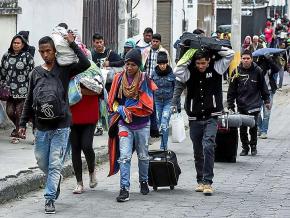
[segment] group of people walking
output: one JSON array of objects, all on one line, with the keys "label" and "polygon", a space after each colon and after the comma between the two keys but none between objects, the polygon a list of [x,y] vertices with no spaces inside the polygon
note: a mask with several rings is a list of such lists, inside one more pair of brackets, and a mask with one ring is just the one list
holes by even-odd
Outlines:
[{"label": "group of people walking", "polygon": [[[103,35],[97,33],[92,36],[93,48],[90,52],[81,42],[76,43],[76,34],[70,30],[63,38],[78,60],[67,65],[62,65],[58,62],[59,52],[52,37],[46,36],[38,41],[38,50],[44,62],[41,66],[34,67],[33,57],[29,51],[28,39],[18,33],[13,39],[7,54],[3,56],[1,64],[1,81],[6,81],[11,91],[11,96],[7,101],[7,114],[16,126],[11,135],[16,138],[10,142],[18,143],[20,138],[25,138],[27,123],[32,122],[35,136],[35,157],[40,168],[46,175],[45,200],[45,213],[55,213],[55,201],[60,194],[61,170],[70,146],[72,151],[72,161],[77,183],[73,193],[80,194],[84,192],[81,154],[83,150],[88,166],[89,176],[89,187],[94,188],[97,184],[95,157],[93,146],[94,135],[103,135],[103,123],[99,122],[102,116],[102,101],[105,101],[105,110],[109,119],[108,136],[108,144],[110,167],[109,175],[113,175],[120,171],[120,192],[116,199],[119,203],[130,199],[130,173],[132,153],[136,150],[138,158],[140,192],[144,195],[149,194],[148,179],[149,155],[149,136],[157,129],[157,135],[161,135],[160,149],[168,149],[169,123],[171,114],[176,111],[180,111],[180,100],[182,92],[187,88],[184,108],[188,116],[191,140],[193,145],[197,185],[195,191],[210,195],[214,192],[212,186],[213,178],[215,138],[218,130],[218,117],[223,111],[222,76],[227,71],[235,52],[226,46],[219,51],[212,51],[208,49],[189,49],[183,57],[177,61],[175,69],[172,69],[171,59],[167,50],[162,47],[162,36],[149,28],[145,28],[143,38],[136,42],[129,38],[124,45],[124,53],[120,55],[105,47]],[[252,52],[246,48],[242,53],[238,73],[231,78],[227,99],[230,110],[255,116],[255,120],[258,121],[262,104],[268,111],[271,107],[271,99],[264,75],[269,72],[270,86],[275,73],[276,62],[267,56],[257,64],[253,62]],[[252,138],[248,139],[247,127],[242,127],[240,131],[243,150],[241,155],[247,155],[250,149],[252,155],[257,155],[257,132],[263,129],[257,125],[249,130]],[[75,103],[70,102],[71,93],[78,93],[80,97]],[[94,86],[102,87],[100,92],[85,83],[94,80]],[[71,81],[79,89],[71,90]],[[68,29],[67,25],[61,23],[59,27]],[[107,73],[105,78],[103,72]]]},{"label": "group of people walking", "polygon": [[[163,132],[165,140],[161,146],[167,148],[170,111],[170,99],[172,98],[175,80],[172,69],[169,65],[170,59],[166,50],[160,45],[161,39],[161,34],[153,34],[152,28],[147,28],[144,32],[144,38],[136,43],[133,39],[129,39],[125,42],[123,55],[119,55],[115,52],[105,47],[103,35],[97,33],[93,35],[93,48],[90,52],[79,40],[75,31],[69,31],[66,24],[62,23],[57,26],[57,30],[65,29],[67,33],[64,37],[68,45],[79,60],[66,66],[58,62],[59,52],[52,37],[47,36],[40,39],[38,44],[39,52],[44,62],[41,66],[35,67],[33,57],[35,48],[29,45],[27,31],[22,31],[13,38],[8,52],[3,55],[1,63],[1,81],[4,87],[9,88],[10,96],[6,102],[6,113],[16,127],[11,134],[11,143],[19,143],[20,139],[25,139],[27,124],[32,122],[35,141],[35,157],[40,168],[47,176],[44,196],[46,200],[45,207],[45,213],[55,213],[54,203],[60,194],[61,172],[62,167],[71,146],[72,156],[72,161],[77,183],[74,194],[80,194],[84,192],[84,187],[82,175],[82,169],[81,150],[84,154],[88,165],[90,179],[89,184],[90,188],[94,188],[97,184],[95,165],[95,154],[93,148],[93,141],[94,135],[102,135],[102,124],[98,123],[101,118],[101,99],[108,103],[107,109],[111,117],[115,112],[120,116],[117,123],[119,130],[120,155],[119,159],[121,172],[121,190],[129,189],[130,183],[130,165],[125,160],[130,161],[134,141],[140,164],[140,184],[142,193],[146,195],[149,191],[147,182],[148,178],[148,142],[150,134],[150,119],[156,120],[156,116],[151,119],[150,114],[158,108],[157,121],[159,128]],[[101,93],[96,93],[80,83],[81,100],[74,104],[70,103],[70,82],[86,71],[94,67],[95,64],[98,69],[119,68],[123,74],[117,81],[117,76],[110,78],[109,71],[106,81],[102,81],[103,89]],[[153,92],[158,89],[151,78],[153,78],[160,87],[155,97],[160,100],[154,103]],[[118,201],[125,201],[123,193],[119,193]],[[100,125],[95,133],[96,125]]]}]

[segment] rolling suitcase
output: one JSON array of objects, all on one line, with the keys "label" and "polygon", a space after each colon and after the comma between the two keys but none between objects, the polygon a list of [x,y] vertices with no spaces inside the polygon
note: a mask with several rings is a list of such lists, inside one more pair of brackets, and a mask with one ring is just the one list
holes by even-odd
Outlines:
[{"label": "rolling suitcase", "polygon": [[149,153],[150,158],[149,162],[148,181],[149,186],[153,186],[153,188],[155,191],[160,187],[164,187],[169,186],[172,191],[174,188],[178,183],[179,175],[182,173],[178,164],[176,155],[173,151],[169,150],[150,150]]},{"label": "rolling suitcase", "polygon": [[[180,167],[179,167],[176,155],[173,151],[169,150],[150,150],[149,153],[150,161],[149,159],[148,181],[149,186],[153,186],[153,190],[157,191],[158,187],[164,187],[169,186],[172,191],[174,188],[178,183],[179,176],[181,173]],[[162,139],[162,134],[161,136],[161,140],[164,140]]]},{"label": "rolling suitcase", "polygon": [[238,146],[238,129],[233,127],[229,127],[231,128],[218,128],[217,134],[216,137],[215,158],[216,163],[217,162],[226,162],[235,163],[236,161],[237,152]]}]

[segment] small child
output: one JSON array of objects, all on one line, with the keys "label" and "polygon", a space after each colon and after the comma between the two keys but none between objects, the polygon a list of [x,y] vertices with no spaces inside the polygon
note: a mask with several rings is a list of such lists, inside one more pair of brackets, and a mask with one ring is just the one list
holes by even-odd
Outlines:
[{"label": "small child", "polygon": [[152,74],[152,78],[158,88],[154,94],[154,101],[156,106],[157,120],[158,126],[160,133],[163,137],[161,141],[160,149],[167,149],[168,138],[169,134],[169,124],[171,113],[170,109],[173,96],[174,89],[175,83],[175,76],[172,69],[168,64],[168,58],[165,52],[160,51],[157,56],[157,66]]}]

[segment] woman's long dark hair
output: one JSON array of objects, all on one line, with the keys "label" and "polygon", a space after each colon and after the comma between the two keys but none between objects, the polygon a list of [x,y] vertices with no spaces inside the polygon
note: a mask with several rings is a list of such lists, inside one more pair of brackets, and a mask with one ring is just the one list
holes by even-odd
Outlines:
[{"label": "woman's long dark hair", "polygon": [[24,45],[24,46],[21,51],[20,53],[25,52],[27,52],[29,47],[29,46],[25,38],[21,35],[18,34],[16,35],[12,38],[10,46],[8,50],[9,53],[14,54],[13,45],[14,40],[18,38],[21,39],[21,40]]}]

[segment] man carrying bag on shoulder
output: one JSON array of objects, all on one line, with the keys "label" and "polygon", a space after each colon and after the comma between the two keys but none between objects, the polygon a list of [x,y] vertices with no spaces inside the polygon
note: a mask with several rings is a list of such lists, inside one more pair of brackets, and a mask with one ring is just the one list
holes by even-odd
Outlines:
[{"label": "man carrying bag on shoulder", "polygon": [[55,208],[54,203],[60,192],[61,171],[63,166],[63,161],[65,157],[69,137],[71,121],[71,117],[68,100],[68,85],[71,77],[87,69],[91,64],[74,41],[74,34],[68,33],[65,37],[71,47],[79,58],[79,62],[63,67],[58,65],[55,55],[56,51],[53,40],[48,35],[39,40],[39,52],[45,63],[35,68],[31,73],[28,93],[21,118],[19,134],[25,137],[26,129],[26,125],[30,118],[34,120],[36,129],[35,136],[35,155],[39,168],[46,174],[46,184],[44,194],[45,200],[45,214],[51,214],[55,213]]},{"label": "man carrying bag on shoulder", "polygon": [[[198,184],[195,190],[197,192],[202,192],[206,195],[212,195],[213,189],[211,185],[213,182],[214,155],[215,139],[217,131],[217,117],[222,114],[223,109],[222,90],[222,75],[227,69],[234,55],[234,51],[228,48],[222,47],[220,51],[212,55],[212,51],[205,49],[189,49],[183,56],[178,63],[174,71],[176,77],[176,81],[172,103],[172,109],[176,109],[177,100],[181,95],[184,89],[187,88],[187,92],[184,107],[189,119],[190,133],[190,137],[193,143],[195,166],[197,174],[196,178]],[[221,59],[215,59],[214,56],[219,56]]]}]

